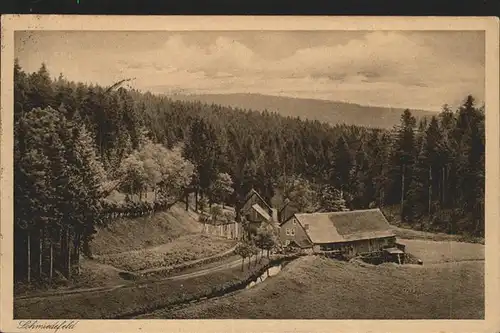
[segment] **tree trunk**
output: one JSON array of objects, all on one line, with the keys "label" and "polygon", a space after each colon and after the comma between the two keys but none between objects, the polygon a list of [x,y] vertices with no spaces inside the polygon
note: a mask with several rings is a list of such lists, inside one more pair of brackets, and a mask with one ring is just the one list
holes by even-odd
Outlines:
[{"label": "tree trunk", "polygon": [[442,171],[442,203],[443,207],[446,207],[446,166],[443,166]]},{"label": "tree trunk", "polygon": [[267,257],[269,260],[270,254],[270,249],[267,249]]},{"label": "tree trunk", "polygon": [[27,280],[29,284],[31,281],[31,238],[30,231],[28,231],[27,236]]},{"label": "tree trunk", "polygon": [[245,270],[244,269],[244,259],[242,256],[242,262],[241,271]]},{"label": "tree trunk", "polygon": [[251,262],[252,256],[249,256],[248,264],[248,268],[250,271],[251,266]]},{"label": "tree trunk", "polygon": [[383,187],[381,190],[381,199],[380,206],[383,207],[384,205],[385,199],[385,195]]},{"label": "tree trunk", "polygon": [[404,218],[404,203],[405,185],[405,166],[404,163],[402,167],[401,180],[401,222],[403,222]]},{"label": "tree trunk", "polygon": [[49,274],[49,281],[52,282],[53,274],[53,243],[51,239],[50,241],[50,257]]},{"label": "tree trunk", "polygon": [[75,243],[76,251],[77,269],[77,274],[80,275],[80,250],[81,234],[79,231],[76,236],[76,245]]},{"label": "tree trunk", "polygon": [[195,193],[195,211],[198,211],[198,188],[196,188]]},{"label": "tree trunk", "polygon": [[43,228],[41,228],[39,232],[39,276],[40,280],[42,278],[43,268]]},{"label": "tree trunk", "polygon": [[185,210],[188,211],[189,209],[189,192],[186,191],[185,202]]},{"label": "tree trunk", "polygon": [[70,234],[70,230],[69,225],[66,230],[66,238],[67,256],[67,275],[68,281],[71,277],[71,249]]},{"label": "tree trunk", "polygon": [[59,231],[59,250],[57,254],[56,264],[61,272],[63,271],[65,257],[64,254],[64,242],[63,235],[65,228],[64,230],[64,226],[60,226]]},{"label": "tree trunk", "polygon": [[428,195],[428,214],[430,217],[431,213],[432,195],[432,166],[430,166],[429,169],[429,178]]}]

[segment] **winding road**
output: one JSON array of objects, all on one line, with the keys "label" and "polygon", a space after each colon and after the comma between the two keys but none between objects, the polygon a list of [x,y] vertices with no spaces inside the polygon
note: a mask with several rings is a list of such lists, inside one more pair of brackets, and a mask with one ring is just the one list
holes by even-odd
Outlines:
[{"label": "winding road", "polygon": [[123,288],[143,288],[147,285],[168,280],[184,280],[208,274],[219,271],[236,267],[242,265],[242,258],[236,259],[235,256],[229,258],[224,262],[212,267],[213,263],[198,268],[194,271],[151,280],[141,283],[127,283],[103,287],[85,288],[43,293],[35,295],[28,295],[15,297],[16,300],[20,300],[27,299],[31,300],[40,299],[49,299],[53,297],[59,297],[65,295],[70,296],[75,295],[79,295],[83,293],[94,293],[107,292]]}]

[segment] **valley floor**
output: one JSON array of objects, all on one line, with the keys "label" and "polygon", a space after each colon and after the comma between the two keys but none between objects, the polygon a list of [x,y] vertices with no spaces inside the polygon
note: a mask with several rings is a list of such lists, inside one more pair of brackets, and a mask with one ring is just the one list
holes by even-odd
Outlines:
[{"label": "valley floor", "polygon": [[289,264],[280,274],[253,288],[229,296],[203,302],[172,311],[160,310],[140,318],[211,319],[238,318],[269,319],[484,319],[484,246],[476,244],[414,240],[403,240],[409,251],[424,259],[424,266],[385,264],[374,266],[342,262],[315,256],[303,257]]},{"label": "valley floor", "polygon": [[128,284],[118,285],[99,290],[59,295],[59,294],[46,295],[38,297],[18,298],[14,299],[14,319],[106,319],[127,318],[135,315],[152,312],[159,308],[170,307],[178,303],[187,302],[241,283],[259,272],[269,262],[265,257],[258,261],[254,259],[249,267],[246,262],[243,271],[241,260],[230,257],[217,265],[212,264],[187,272],[164,278],[153,278],[149,280],[135,281]]},{"label": "valley floor", "polygon": [[[394,227],[400,242],[406,244],[406,251],[423,260],[424,266],[385,264],[375,266],[343,262],[312,256],[297,259],[285,267],[281,273],[252,288],[192,304],[176,305],[243,282],[255,275],[268,263],[266,258],[243,269],[240,257],[229,252],[236,241],[200,234],[201,226],[195,213],[185,211],[179,204],[168,211],[146,218],[118,220],[106,228],[99,230],[92,244],[96,258],[82,260],[82,274],[69,285],[54,289],[33,292],[16,290],[14,309],[15,318],[113,318],[124,316],[143,318],[196,318],[365,319],[478,319],[484,317],[484,244],[458,242],[455,236],[428,233]],[[141,272],[193,261],[222,253],[228,254],[216,260],[187,267],[164,275],[142,276]]]},{"label": "valley floor", "polygon": [[15,318],[166,318],[187,319],[246,318],[277,319],[480,319],[484,317],[484,246],[480,244],[401,239],[409,252],[424,260],[424,266],[387,264],[376,266],[343,262],[316,256],[302,257],[285,266],[281,273],[249,289],[190,304],[189,300],[202,298],[209,293],[238,284],[256,274],[268,262],[264,257],[260,263],[252,262],[250,270],[245,262],[245,269],[241,271],[241,261],[235,256],[227,258],[221,263],[213,263],[181,272],[171,277],[130,282],[126,285],[111,287],[100,291],[15,300]]}]

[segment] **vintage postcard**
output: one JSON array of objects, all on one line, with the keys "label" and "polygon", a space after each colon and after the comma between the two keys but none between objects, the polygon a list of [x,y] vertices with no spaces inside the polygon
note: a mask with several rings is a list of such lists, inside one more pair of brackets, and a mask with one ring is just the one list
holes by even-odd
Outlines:
[{"label": "vintage postcard", "polygon": [[29,16],[9,15],[1,17],[1,171],[1,330],[7,332],[406,332],[499,332],[499,150],[499,24],[496,18],[322,17],[207,17]]}]

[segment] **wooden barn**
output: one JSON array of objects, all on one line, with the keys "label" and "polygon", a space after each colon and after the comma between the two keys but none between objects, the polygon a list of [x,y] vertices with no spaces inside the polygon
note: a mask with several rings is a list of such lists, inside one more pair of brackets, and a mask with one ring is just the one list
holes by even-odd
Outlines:
[{"label": "wooden barn", "polygon": [[249,223],[251,228],[254,229],[258,228],[262,223],[266,223],[277,224],[277,214],[276,210],[271,207],[262,197],[258,192],[252,189],[248,194],[240,210],[240,215],[246,219]]},{"label": "wooden barn", "polygon": [[307,214],[297,213],[280,226],[280,239],[285,246],[297,246],[308,252],[328,252],[333,251],[342,253],[348,256],[354,256],[359,254],[377,251],[396,246],[396,237],[384,215],[379,209]]}]

